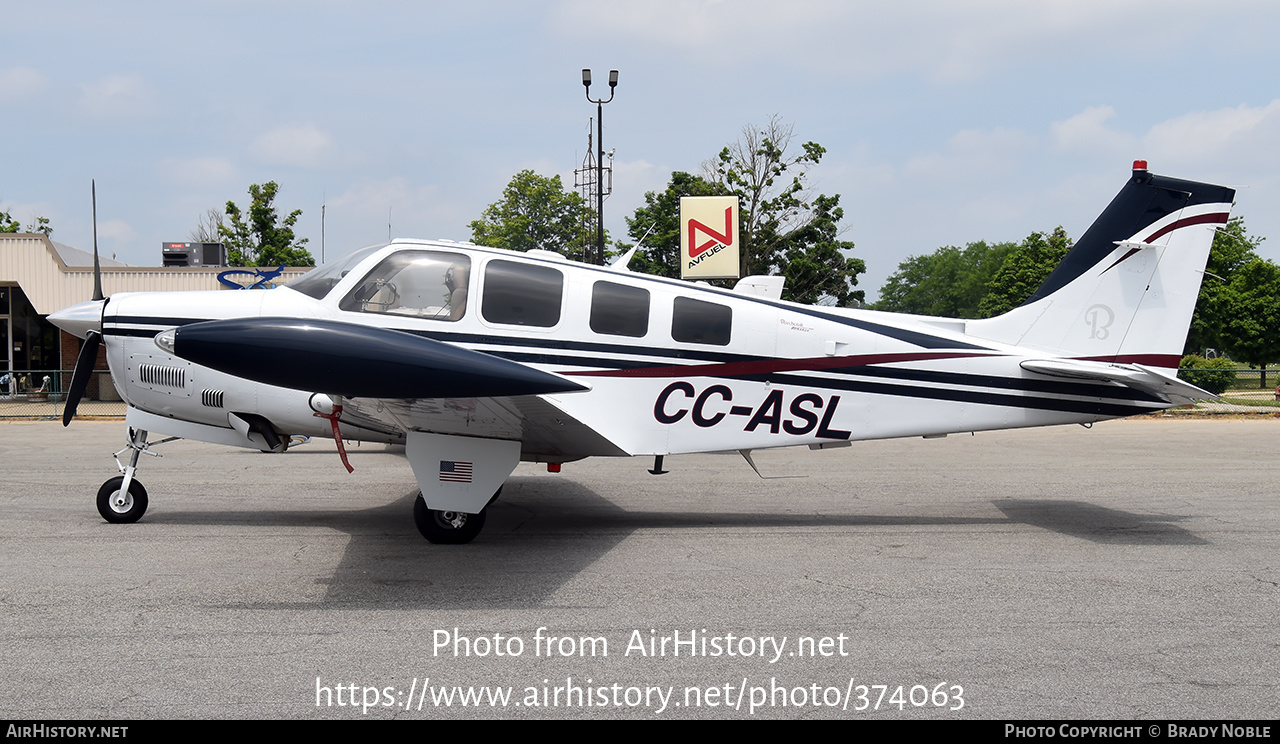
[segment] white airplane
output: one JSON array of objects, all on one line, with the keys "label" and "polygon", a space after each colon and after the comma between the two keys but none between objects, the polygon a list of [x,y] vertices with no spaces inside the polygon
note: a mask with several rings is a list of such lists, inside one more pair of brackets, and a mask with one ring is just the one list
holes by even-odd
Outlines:
[{"label": "white airplane", "polygon": [[344,439],[402,444],[420,489],[413,516],[421,534],[434,543],[469,543],[482,529],[486,509],[520,461],[545,462],[550,470],[589,456],[652,457],[658,475],[665,455],[715,451],[741,451],[800,445],[826,449],[862,440],[1098,421],[1172,407],[1212,395],[1175,377],[1214,231],[1227,221],[1235,191],[1229,188],[1153,175],[1140,160],[1124,188],[1027,303],[1002,316],[981,320],[943,319],[783,302],[778,277],[747,277],[732,291],[607,267],[578,264],[546,251],[518,253],[447,241],[400,240],[365,248],[275,290],[123,294],[82,303],[50,316],[55,324],[87,340],[76,368],[63,422],[71,421],[101,342],[127,411],[129,460],[98,492],[98,509],[107,522],[136,522],[147,508],[147,493],[135,476],[149,433],[283,453],[296,435],[333,436],[345,466]]}]

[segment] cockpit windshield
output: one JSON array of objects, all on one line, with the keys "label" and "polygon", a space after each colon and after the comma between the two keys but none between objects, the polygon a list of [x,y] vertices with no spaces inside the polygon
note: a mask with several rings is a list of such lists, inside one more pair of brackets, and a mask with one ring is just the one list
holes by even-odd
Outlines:
[{"label": "cockpit windshield", "polygon": [[387,244],[378,244],[356,251],[341,259],[326,263],[322,266],[285,285],[289,288],[318,300],[322,299],[358,264],[373,253],[385,247]]}]

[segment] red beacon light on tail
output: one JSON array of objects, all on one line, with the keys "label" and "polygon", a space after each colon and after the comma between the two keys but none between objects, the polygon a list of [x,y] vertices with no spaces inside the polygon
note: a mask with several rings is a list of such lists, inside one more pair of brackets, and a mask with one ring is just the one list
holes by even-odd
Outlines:
[{"label": "red beacon light on tail", "polygon": [[1140,171],[1144,172],[1148,170],[1148,164],[1146,160],[1135,160],[1133,163],[1133,171]]}]

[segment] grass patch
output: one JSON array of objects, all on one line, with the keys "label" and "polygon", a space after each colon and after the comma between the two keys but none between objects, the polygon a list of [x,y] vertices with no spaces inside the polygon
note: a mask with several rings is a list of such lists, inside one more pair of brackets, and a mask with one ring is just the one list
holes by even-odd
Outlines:
[{"label": "grass patch", "polygon": [[1222,401],[1235,405],[1267,407],[1280,409],[1280,402],[1272,398],[1242,397],[1232,396],[1230,392],[1222,394]]}]

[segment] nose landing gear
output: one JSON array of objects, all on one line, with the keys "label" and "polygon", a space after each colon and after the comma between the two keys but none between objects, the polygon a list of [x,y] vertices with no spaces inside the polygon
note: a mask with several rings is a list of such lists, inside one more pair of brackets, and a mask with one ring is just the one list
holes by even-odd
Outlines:
[{"label": "nose landing gear", "polygon": [[[146,489],[140,482],[134,479],[140,455],[145,454],[157,457],[162,455],[151,450],[147,440],[148,431],[130,428],[128,433],[129,439],[127,447],[115,453],[117,466],[122,474],[106,481],[100,488],[97,495],[97,508],[102,517],[107,521],[113,523],[136,523],[144,514],[148,506],[148,498]],[[127,450],[131,451],[128,465],[121,464],[119,457]],[[153,443],[157,445],[177,438],[173,437]]]}]

